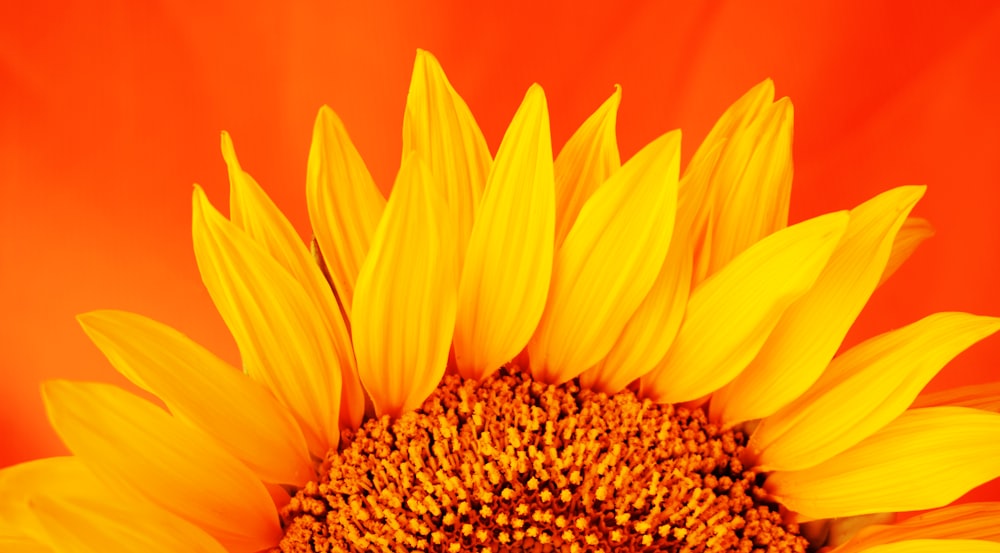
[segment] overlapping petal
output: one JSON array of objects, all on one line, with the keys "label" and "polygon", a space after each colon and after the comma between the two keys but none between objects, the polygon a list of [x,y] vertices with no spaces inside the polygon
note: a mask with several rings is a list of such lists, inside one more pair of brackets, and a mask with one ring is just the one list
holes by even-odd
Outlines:
[{"label": "overlapping petal", "polygon": [[925,219],[914,217],[909,217],[898,231],[888,260],[882,276],[879,282],[879,287],[891,277],[916,250],[920,244],[934,235],[934,227]]},{"label": "overlapping petal", "polygon": [[804,470],[774,472],[766,480],[765,489],[781,504],[809,519],[840,517],[879,512],[896,512],[935,508],[948,504],[972,488],[1000,475],[1000,442],[994,438],[1000,434],[1000,414],[960,407],[932,407],[910,410],[853,447],[819,464]]},{"label": "overlapping petal", "polygon": [[107,357],[114,367],[135,384],[159,397],[175,416],[184,418],[210,435],[229,452],[253,470],[258,477],[267,482],[300,486],[314,478],[315,474],[303,434],[288,410],[279,404],[268,390],[178,332],[160,323],[135,314],[116,311],[98,311],[79,316],[79,321],[90,338]]},{"label": "overlapping petal", "polygon": [[950,506],[924,513],[895,524],[885,525],[874,525],[863,529],[855,536],[841,546],[833,550],[837,553],[860,553],[874,546],[901,541],[919,539],[973,539],[1000,542],[1000,502],[981,502]]},{"label": "overlapping petal", "polygon": [[[435,189],[431,175],[418,154],[412,152],[403,163],[382,219],[373,238],[371,250],[360,270],[356,287],[353,338],[360,372],[365,386],[371,395],[377,415],[397,415],[418,408],[439,383],[446,369],[456,310],[456,288],[452,242],[454,229],[448,216],[444,199]],[[406,268],[406,275],[400,273],[401,268]]]},{"label": "overlapping petal", "polygon": [[250,553],[276,544],[281,532],[275,507],[266,489],[251,471],[200,430],[174,417],[150,403],[113,386],[104,384],[51,381],[44,385],[43,394],[52,426],[69,449],[109,486],[119,486],[144,497],[149,504],[161,507],[201,527],[232,551]]},{"label": "overlapping petal", "polygon": [[543,90],[534,84],[527,92],[504,137],[492,168],[469,242],[458,289],[458,310],[454,341],[454,352],[459,373],[468,378],[481,379],[516,356],[528,342],[542,316],[548,294],[553,261],[555,213],[554,178],[548,113]]},{"label": "overlapping petal", "polygon": [[621,101],[621,87],[616,86],[615,92],[576,130],[558,154],[554,163],[556,212],[555,249],[559,248],[568,234],[584,204],[598,187],[602,185],[621,165],[615,130],[618,108]]},{"label": "overlapping petal", "polygon": [[924,187],[911,186],[897,188],[881,194],[852,210],[847,230],[813,287],[787,310],[755,358],[740,375],[713,396],[711,418],[731,424],[766,417],[798,397],[819,377],[838,349],[842,340],[874,290],[883,274],[898,231],[908,214],[925,191]]},{"label": "overlapping petal", "polygon": [[744,251],[724,269],[713,275],[692,292],[684,321],[673,344],[663,360],[641,380],[643,395],[657,402],[679,402],[697,399],[728,383],[753,359],[786,309],[812,286],[847,227],[849,217],[846,212],[837,212],[811,219],[773,234]]},{"label": "overlapping petal", "polygon": [[931,393],[921,394],[913,403],[913,408],[951,405],[969,407],[991,411],[1000,412],[1000,382],[996,382],[960,387]]},{"label": "overlapping petal", "polygon": [[559,384],[573,378],[605,357],[638,307],[652,287],[663,266],[673,231],[679,167],[680,132],[671,132],[653,141],[631,159],[586,201],[554,260],[552,284],[544,314],[528,347],[533,378],[542,382]]},{"label": "overlapping petal", "polygon": [[452,86],[435,57],[428,52],[418,48],[414,64],[403,123],[403,159],[411,152],[417,152],[426,163],[434,180],[434,185],[442,194],[448,207],[448,215],[454,222],[457,269],[461,268],[492,161],[485,139],[469,108]]},{"label": "overlapping petal", "polygon": [[901,414],[911,403],[920,391],[950,360],[976,342],[1000,330],[1000,319],[975,316],[963,313],[939,313],[902,328],[871,339],[838,356],[815,384],[805,394],[758,425],[748,444],[748,451],[757,458],[755,464],[763,470],[797,470],[816,465],[859,442]]},{"label": "overlapping petal", "polygon": [[255,241],[220,215],[209,203],[202,190],[196,186],[193,201],[193,231],[195,256],[205,285],[240,349],[245,369],[250,376],[265,384],[295,416],[305,436],[311,453],[320,458],[339,443],[340,427],[341,375],[336,351],[329,340],[325,322],[316,305],[299,282]]},{"label": "overlapping petal", "polygon": [[343,310],[350,317],[358,271],[368,252],[373,234],[387,202],[375,184],[363,160],[353,144],[339,117],[328,106],[323,106],[317,114],[308,158],[306,199],[311,225],[326,269]]},{"label": "overlapping petal", "polygon": [[228,133],[222,133],[222,152],[229,169],[230,185],[230,220],[259,244],[295,278],[313,301],[326,329],[324,340],[332,344],[337,355],[342,384],[341,411],[341,425],[354,428],[360,426],[365,410],[365,395],[358,376],[346,322],[335,297],[319,267],[292,225],[256,182],[240,167]]},{"label": "overlapping petal", "polygon": [[1000,544],[993,542],[977,540],[947,539],[916,539],[877,545],[864,549],[864,553],[940,553],[946,551],[950,553],[1000,553]]}]

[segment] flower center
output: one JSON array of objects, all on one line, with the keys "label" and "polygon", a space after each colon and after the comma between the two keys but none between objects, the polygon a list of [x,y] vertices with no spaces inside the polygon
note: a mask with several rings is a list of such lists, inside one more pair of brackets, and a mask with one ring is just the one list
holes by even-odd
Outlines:
[{"label": "flower center", "polygon": [[795,525],[784,525],[775,505],[765,501],[756,473],[745,469],[739,460],[746,436],[707,422],[704,412],[641,401],[629,390],[612,396],[580,389],[574,382],[554,387],[533,381],[524,371],[505,368],[479,383],[448,374],[420,410],[391,421],[388,417],[367,421],[358,431],[344,434],[341,450],[329,453],[320,471],[321,480],[304,486],[281,513],[286,535],[279,546],[282,552],[395,551],[501,552],[506,551],[693,551],[806,551],[807,544]]}]

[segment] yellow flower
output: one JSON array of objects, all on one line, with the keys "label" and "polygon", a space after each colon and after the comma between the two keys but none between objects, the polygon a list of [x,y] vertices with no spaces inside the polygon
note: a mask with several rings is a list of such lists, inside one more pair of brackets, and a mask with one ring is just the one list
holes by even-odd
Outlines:
[{"label": "yellow flower", "polygon": [[[238,162],[228,134],[222,144],[232,186],[228,220],[195,188],[193,211],[194,250],[204,283],[240,348],[243,374],[164,324],[128,312],[102,311],[80,316],[82,327],[117,370],[167,408],[108,384],[53,381],[43,387],[49,418],[73,456],[34,461],[0,471],[0,546],[27,551],[463,551],[804,551],[811,546],[853,552],[1000,551],[1000,503],[947,506],[966,491],[1000,475],[1000,417],[995,386],[917,397],[924,385],[954,356],[1000,328],[1000,319],[940,312],[836,354],[845,334],[872,293],[931,231],[926,222],[908,217],[924,188],[898,187],[853,208],[787,226],[791,179],[792,106],[765,80],[729,108],[680,174],[680,132],[667,132],[621,165],[614,132],[619,89],[585,122],[553,161],[544,92],[531,86],[493,159],[472,115],[430,53],[418,52],[406,108],[402,165],[388,201],[380,194],[339,119],[329,108],[320,109],[308,162],[307,198],[314,237],[313,252]],[[938,509],[898,524],[887,524],[894,512]]]}]

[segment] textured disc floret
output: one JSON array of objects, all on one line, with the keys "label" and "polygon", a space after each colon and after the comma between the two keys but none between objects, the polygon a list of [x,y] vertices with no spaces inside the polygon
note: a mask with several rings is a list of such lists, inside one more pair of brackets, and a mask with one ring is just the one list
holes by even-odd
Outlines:
[{"label": "textured disc floret", "polygon": [[775,505],[765,501],[755,472],[745,469],[739,460],[746,439],[743,434],[709,423],[703,411],[641,401],[629,390],[612,396],[581,389],[574,381],[557,387],[535,382],[521,370],[511,366],[480,382],[448,375],[420,409],[393,420],[388,417],[368,421],[358,431],[345,434],[341,450],[330,452],[322,466],[320,480],[304,486],[282,513],[285,536],[279,548],[283,552],[396,551],[606,551],[806,551],[807,544],[795,525],[784,525]]}]

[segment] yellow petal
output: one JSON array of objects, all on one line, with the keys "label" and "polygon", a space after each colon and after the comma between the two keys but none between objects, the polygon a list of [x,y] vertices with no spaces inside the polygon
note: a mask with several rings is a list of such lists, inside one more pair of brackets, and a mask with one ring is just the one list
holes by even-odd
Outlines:
[{"label": "yellow petal", "polygon": [[584,204],[598,187],[602,185],[621,165],[615,132],[617,112],[621,99],[621,87],[616,85],[614,94],[603,103],[578,129],[569,139],[556,158],[554,166],[556,205],[556,229],[555,248],[560,247]]},{"label": "yellow petal", "polygon": [[656,402],[679,402],[697,399],[728,383],[753,359],[787,307],[812,286],[846,228],[849,218],[846,212],[837,212],[814,218],[780,231],[762,240],[738,256],[725,268],[706,280],[691,293],[685,319],[666,357],[641,381],[643,394]]},{"label": "yellow petal", "polygon": [[520,353],[534,332],[544,309],[552,271],[555,215],[554,182],[548,114],[543,90],[534,84],[526,94],[505,135],[490,174],[470,240],[458,290],[458,311],[454,340],[456,363],[461,375],[468,378],[483,378]]},{"label": "yellow petal", "polygon": [[396,416],[418,408],[439,383],[446,367],[450,342],[455,322],[456,296],[453,250],[450,246],[453,232],[443,198],[434,189],[431,175],[417,154],[410,154],[401,168],[382,219],[376,231],[370,252],[360,271],[356,287],[353,339],[363,383],[371,395],[377,414]]},{"label": "yellow petal", "polygon": [[970,539],[1000,542],[1000,502],[983,502],[949,506],[918,515],[896,524],[870,526],[860,531],[854,538],[835,550],[836,553],[860,553],[873,546],[907,540],[924,539]]},{"label": "yellow petal", "polygon": [[792,163],[791,158],[793,114],[792,104],[786,97],[772,105],[765,107],[750,124],[730,137],[713,173],[713,185],[719,189],[714,193],[716,215],[708,274],[718,271],[737,255],[762,238],[787,225],[792,176]]},{"label": "yellow petal", "polygon": [[951,553],[1000,553],[1000,543],[976,540],[946,539],[928,539],[924,540],[909,540],[874,546],[864,549],[864,553],[940,553],[944,552]]},{"label": "yellow petal", "polygon": [[111,503],[121,500],[113,489],[103,484],[77,457],[53,457],[30,461],[0,469],[0,514],[0,536],[34,542],[44,542],[45,534],[30,503],[34,499],[41,496],[53,496],[69,501],[104,499]]},{"label": "yellow petal", "polygon": [[934,235],[934,230],[929,221],[921,218],[910,217],[905,222],[896,236],[889,259],[879,282],[879,287],[894,274],[898,269],[914,252],[920,244]]},{"label": "yellow petal", "polygon": [[1000,412],[1000,381],[991,383],[979,384],[950,389],[938,392],[922,394],[912,403],[914,408],[950,405],[967,407],[991,411]]},{"label": "yellow petal", "polygon": [[0,534],[0,551],[22,553],[56,553],[53,549],[48,546],[33,539],[20,536],[6,535]]},{"label": "yellow petal", "polygon": [[301,284],[257,243],[218,213],[209,203],[202,190],[196,186],[193,201],[193,230],[195,255],[202,278],[217,308],[233,335],[242,355],[244,368],[251,377],[265,384],[284,406],[291,410],[304,434],[311,453],[321,459],[339,440],[341,381],[338,358],[331,342],[322,316]]},{"label": "yellow petal", "polygon": [[1000,441],[995,439],[1000,433],[1000,414],[959,407],[934,407],[908,411],[855,446],[817,465],[804,470],[772,473],[765,482],[765,489],[784,506],[810,519],[839,517],[878,512],[897,512],[935,508],[948,504],[973,488],[1000,475]]},{"label": "yellow petal", "polygon": [[469,108],[451,85],[437,60],[428,52],[418,49],[408,94],[403,124],[403,157],[416,151],[427,164],[436,186],[445,199],[455,230],[457,269],[461,266],[492,160],[484,137]]},{"label": "yellow petal", "polygon": [[204,433],[151,404],[116,387],[106,384],[51,381],[43,384],[43,396],[50,421],[64,443],[108,486],[120,486],[143,496],[149,501],[201,527],[234,551],[251,552],[277,545],[281,532],[275,507],[263,485],[246,466],[235,459]]},{"label": "yellow petal", "polygon": [[137,385],[159,397],[173,413],[205,431],[234,456],[245,463],[258,477],[267,482],[301,486],[315,476],[302,432],[287,409],[280,405],[269,391],[172,328],[138,315],[117,311],[98,311],[79,316],[79,321],[88,335],[120,373]]},{"label": "yellow petal", "polygon": [[888,423],[905,411],[922,388],[953,358],[976,342],[1000,330],[1000,319],[975,316],[963,313],[938,313],[900,329],[873,338],[836,357],[818,381],[804,394],[786,407],[759,423],[747,447],[757,459],[756,465],[763,470],[799,470],[815,465],[849,448]]},{"label": "yellow petal", "polygon": [[227,133],[222,133],[222,150],[230,173],[230,212],[232,222],[260,245],[301,284],[321,317],[327,334],[324,340],[332,344],[336,352],[342,380],[342,389],[340,422],[342,426],[355,428],[361,425],[365,408],[365,395],[358,376],[347,324],[331,288],[310,251],[300,239],[295,229],[256,182],[240,168],[232,143]]},{"label": "yellow petal", "polygon": [[698,167],[696,186],[704,190],[703,202],[693,236],[707,238],[700,241],[695,260],[694,285],[698,284],[711,274],[713,259],[713,236],[717,235],[716,228],[722,205],[726,203],[730,188],[737,182],[746,164],[747,156],[752,150],[753,136],[747,138],[747,128],[765,112],[771,110],[774,96],[773,82],[769,79],[756,85],[728,108],[713,127],[694,154],[689,164],[687,173]]},{"label": "yellow petal", "polygon": [[584,205],[572,229],[555,257],[551,288],[544,314],[528,347],[533,377],[542,382],[557,384],[573,378],[602,359],[609,351],[629,320],[652,287],[663,265],[673,230],[679,167],[680,132],[676,131],[662,136],[645,147],[608,180]]},{"label": "yellow petal", "polygon": [[350,317],[357,274],[370,246],[371,239],[385,206],[385,199],[375,184],[366,166],[338,116],[326,105],[319,110],[314,126],[307,167],[307,204],[311,225],[325,265],[344,311]]},{"label": "yellow petal", "polygon": [[649,372],[665,355],[674,339],[683,319],[689,295],[692,270],[691,244],[676,228],[666,258],[652,288],[631,318],[605,358],[595,366],[580,375],[581,386],[610,394],[618,393],[636,379]]},{"label": "yellow petal", "polygon": [[836,352],[848,330],[876,287],[888,259],[896,234],[909,212],[924,193],[926,187],[908,186],[894,189],[879,195],[852,210],[847,230],[821,274],[810,290],[786,311],[757,356],[741,374],[713,396],[711,408],[712,419],[730,424],[766,417],[801,395],[821,374]]},{"label": "yellow petal", "polygon": [[56,550],[77,553],[103,553],[121,551],[152,553],[175,553],[181,551],[195,553],[226,553],[226,549],[204,531],[174,515],[166,512],[151,509],[135,510],[97,502],[76,504],[42,497],[33,502],[33,508],[47,532],[50,542]]}]

